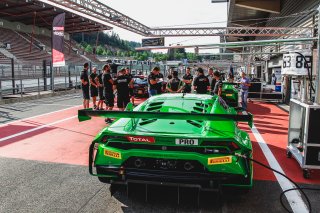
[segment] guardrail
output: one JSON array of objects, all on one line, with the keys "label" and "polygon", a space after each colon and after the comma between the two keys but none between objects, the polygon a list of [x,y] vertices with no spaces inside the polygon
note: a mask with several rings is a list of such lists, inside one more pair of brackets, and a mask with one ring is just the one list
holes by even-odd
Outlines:
[{"label": "guardrail", "polygon": [[79,75],[73,75],[75,76],[54,77],[53,83],[50,78],[37,77],[39,78],[12,78],[0,79],[0,100],[3,99],[22,97],[33,94],[38,94],[39,96],[41,92],[47,91],[53,93],[59,91],[64,91],[74,89],[81,89],[81,81]]}]

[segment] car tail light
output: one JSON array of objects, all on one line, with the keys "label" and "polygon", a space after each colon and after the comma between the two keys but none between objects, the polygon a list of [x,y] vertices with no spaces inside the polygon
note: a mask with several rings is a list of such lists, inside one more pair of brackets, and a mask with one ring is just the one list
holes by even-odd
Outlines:
[{"label": "car tail light", "polygon": [[102,143],[106,143],[108,141],[109,137],[106,135],[102,137],[101,140]]},{"label": "car tail light", "polygon": [[237,150],[241,148],[234,142],[231,142],[231,146],[235,149],[233,150]]}]

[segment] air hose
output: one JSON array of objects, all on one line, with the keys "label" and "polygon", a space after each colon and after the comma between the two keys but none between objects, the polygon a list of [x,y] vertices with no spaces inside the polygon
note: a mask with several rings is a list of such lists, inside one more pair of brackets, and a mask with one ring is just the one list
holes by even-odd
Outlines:
[{"label": "air hose", "polygon": [[288,207],[287,208],[283,201],[283,195],[288,192],[291,191],[297,190],[301,192],[307,203],[308,208],[310,213],[312,212],[312,206],[309,197],[305,194],[304,190],[307,190],[320,191],[320,188],[316,188],[300,187],[297,183],[287,176],[281,172],[278,171],[274,169],[269,166],[262,163],[247,156],[236,153],[231,153],[235,156],[243,158],[249,160],[278,174],[284,177],[294,184],[296,188],[287,189],[280,194],[280,202],[283,208],[288,212],[292,213]]}]

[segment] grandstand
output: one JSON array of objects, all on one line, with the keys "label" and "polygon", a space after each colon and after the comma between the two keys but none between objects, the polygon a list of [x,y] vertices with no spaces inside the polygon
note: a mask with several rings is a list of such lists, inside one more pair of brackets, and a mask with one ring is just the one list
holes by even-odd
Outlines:
[{"label": "grandstand", "polygon": [[[51,61],[51,38],[47,36],[43,35],[37,35],[33,36],[29,33],[21,32],[9,29],[1,28],[0,41],[5,44],[10,44],[10,49],[5,49],[10,53],[17,59],[17,63],[25,63],[32,62],[37,64],[40,63],[44,60]],[[66,64],[75,64],[90,60],[90,61],[97,62],[94,56],[88,53],[87,52],[87,57],[83,57],[80,53],[85,51],[78,51],[76,46],[76,42],[72,42],[72,43],[65,41],[64,47],[65,52]],[[7,56],[6,62],[11,60]]]},{"label": "grandstand", "polygon": [[37,61],[48,60],[50,59],[50,55],[46,52],[40,49],[35,43],[31,43],[31,39],[30,41],[29,38],[24,35],[19,33],[19,32],[8,29],[3,28],[1,29],[0,40],[1,42],[6,44],[10,44],[10,48],[5,49],[10,53],[16,58],[18,63],[26,63],[29,61]]},{"label": "grandstand", "polygon": [[[37,67],[39,70],[39,75],[42,75],[41,68],[38,67],[43,65],[44,61],[46,65],[50,65],[51,61],[51,24],[54,17],[58,14],[64,12],[66,13],[65,37],[64,50],[66,66],[58,69],[64,71],[70,70],[69,66],[80,66],[85,62],[91,62],[95,64],[99,62],[93,54],[87,53],[74,41],[69,39],[72,33],[101,31],[111,29],[111,27],[93,21],[89,19],[64,10],[42,2],[34,0],[19,1],[13,0],[0,1],[0,66],[9,66],[13,62],[15,67]],[[6,69],[3,77],[7,77],[12,75],[12,69]],[[28,76],[23,70],[19,70],[16,75]]]},{"label": "grandstand", "polygon": [[11,60],[7,57],[1,53],[0,54],[0,64],[4,65],[12,63],[11,62]]}]

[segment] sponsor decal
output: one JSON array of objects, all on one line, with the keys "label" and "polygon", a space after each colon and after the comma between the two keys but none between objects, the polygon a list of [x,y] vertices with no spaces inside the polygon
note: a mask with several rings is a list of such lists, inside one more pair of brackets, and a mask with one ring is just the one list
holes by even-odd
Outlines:
[{"label": "sponsor decal", "polygon": [[128,141],[133,142],[141,142],[150,143],[154,143],[155,141],[154,137],[144,136],[127,136]]},{"label": "sponsor decal", "polygon": [[120,79],[116,81],[119,83],[127,83],[127,79]]},{"label": "sponsor decal", "polygon": [[64,27],[53,27],[53,30],[56,31],[64,31]]},{"label": "sponsor decal", "polygon": [[232,163],[232,156],[225,156],[221,157],[218,157],[208,158],[208,165],[226,164],[231,163]]},{"label": "sponsor decal", "polygon": [[64,32],[56,31],[54,31],[53,34],[57,36],[63,37],[64,36]]},{"label": "sponsor decal", "polygon": [[226,96],[230,97],[231,96],[233,95],[231,94],[226,94]]},{"label": "sponsor decal", "polygon": [[177,146],[178,145],[198,145],[198,139],[190,139],[184,138],[186,139],[176,139],[175,141]]},{"label": "sponsor decal", "polygon": [[119,153],[114,151],[106,150],[105,148],[104,153],[104,155],[112,158],[121,159],[121,153]]}]

